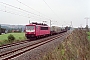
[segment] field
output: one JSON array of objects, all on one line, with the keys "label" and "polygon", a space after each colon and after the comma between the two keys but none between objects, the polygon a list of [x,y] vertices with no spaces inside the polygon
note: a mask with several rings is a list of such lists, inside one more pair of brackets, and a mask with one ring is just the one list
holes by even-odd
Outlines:
[{"label": "field", "polygon": [[0,41],[3,40],[8,40],[8,36],[11,34],[15,37],[15,40],[21,40],[25,39],[25,34],[23,33],[9,33],[7,34],[0,35]]},{"label": "field", "polygon": [[7,33],[9,34],[4,34],[0,35],[0,46],[4,44],[13,43],[8,40],[8,36],[11,34],[15,37],[15,40],[12,42],[18,42],[26,39],[25,34],[25,33]]}]

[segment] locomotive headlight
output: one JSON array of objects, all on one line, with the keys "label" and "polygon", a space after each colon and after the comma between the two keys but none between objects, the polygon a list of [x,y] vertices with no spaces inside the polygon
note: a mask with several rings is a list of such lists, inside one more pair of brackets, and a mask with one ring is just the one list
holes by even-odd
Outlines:
[{"label": "locomotive headlight", "polygon": [[35,32],[35,30],[26,30],[26,32]]},{"label": "locomotive headlight", "polygon": [[35,32],[35,30],[30,30],[30,32]]},{"label": "locomotive headlight", "polygon": [[31,32],[31,34],[36,34],[33,32]]}]

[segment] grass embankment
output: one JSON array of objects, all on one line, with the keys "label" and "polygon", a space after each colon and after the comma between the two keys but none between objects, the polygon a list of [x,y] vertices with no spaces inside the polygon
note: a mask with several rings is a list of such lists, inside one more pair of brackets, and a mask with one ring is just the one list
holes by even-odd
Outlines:
[{"label": "grass embankment", "polygon": [[88,36],[88,40],[90,41],[90,32],[87,32]]},{"label": "grass embankment", "polygon": [[9,43],[13,43],[9,41],[8,40],[8,36],[11,34],[15,37],[15,40],[12,42],[22,41],[20,40],[25,40],[26,38],[25,37],[25,33],[7,33],[7,34],[0,35],[0,45],[1,45]]},{"label": "grass embankment", "polygon": [[55,50],[46,54],[41,60],[90,60],[90,42],[87,38],[88,35],[87,35],[85,31],[79,30],[74,30],[76,31],[72,31],[74,32],[64,40]]}]

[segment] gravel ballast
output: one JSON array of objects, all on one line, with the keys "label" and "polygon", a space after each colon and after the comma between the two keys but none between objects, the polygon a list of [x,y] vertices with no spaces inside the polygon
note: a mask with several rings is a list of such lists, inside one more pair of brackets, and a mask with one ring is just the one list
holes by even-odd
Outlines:
[{"label": "gravel ballast", "polygon": [[64,35],[64,36],[52,41],[48,43],[38,47],[23,54],[19,56],[12,59],[10,60],[40,60],[44,55],[50,51],[54,50],[61,42],[62,41],[69,35],[67,34],[71,34],[70,33],[69,31],[68,33]]}]

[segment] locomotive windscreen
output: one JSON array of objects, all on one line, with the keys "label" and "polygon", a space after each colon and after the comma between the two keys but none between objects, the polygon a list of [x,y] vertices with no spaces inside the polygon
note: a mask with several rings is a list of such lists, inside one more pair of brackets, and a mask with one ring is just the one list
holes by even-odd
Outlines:
[{"label": "locomotive windscreen", "polygon": [[26,32],[34,32],[35,30],[35,26],[26,26]]}]

